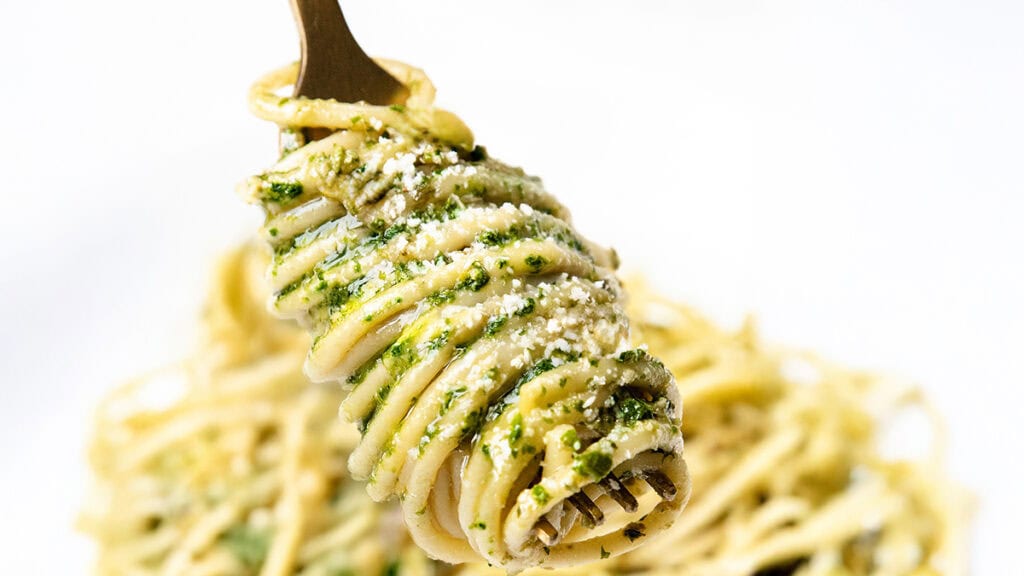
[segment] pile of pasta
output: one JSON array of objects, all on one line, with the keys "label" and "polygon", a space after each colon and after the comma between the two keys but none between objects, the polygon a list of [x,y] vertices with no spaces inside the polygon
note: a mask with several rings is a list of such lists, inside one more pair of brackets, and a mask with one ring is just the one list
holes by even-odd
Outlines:
[{"label": "pile of pasta", "polygon": [[[199,352],[182,364],[135,381],[112,393],[99,408],[90,455],[96,481],[80,524],[98,543],[97,572],[102,575],[267,575],[498,575],[504,571],[481,564],[450,565],[429,558],[407,536],[398,503],[375,503],[347,469],[348,456],[361,439],[357,427],[337,417],[343,394],[337,386],[310,384],[301,367],[311,339],[300,329],[265,312],[265,254],[249,245],[224,257],[209,297]],[[735,332],[720,329],[683,305],[631,284],[630,314],[636,334],[672,370],[687,411],[683,426],[694,491],[689,505],[672,527],[632,552],[587,565],[535,574],[796,575],[952,575],[965,573],[968,500],[942,471],[940,442],[934,455],[910,462],[885,458],[879,445],[883,422],[904,409],[928,411],[918,391],[871,374],[841,368],[807,354],[763,345],[749,323]]]}]

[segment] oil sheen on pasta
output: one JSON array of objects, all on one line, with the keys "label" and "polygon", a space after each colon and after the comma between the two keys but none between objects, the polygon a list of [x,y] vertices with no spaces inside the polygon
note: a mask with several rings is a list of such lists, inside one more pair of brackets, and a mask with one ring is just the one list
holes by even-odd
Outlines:
[{"label": "oil sheen on pasta", "polygon": [[[314,381],[340,381],[348,391],[340,411],[358,425],[363,437],[349,458],[350,474],[366,481],[373,499],[399,498],[410,534],[431,556],[454,563],[480,559],[509,568],[572,565],[620,554],[669,528],[689,496],[689,480],[683,458],[680,395],[669,370],[643,349],[632,348],[612,253],[585,240],[571,226],[567,210],[545,191],[539,180],[489,157],[456,117],[431,107],[432,91],[421,72],[384,61],[413,91],[407,106],[385,107],[278,98],[271,91],[290,79],[291,70],[276,73],[254,88],[254,109],[285,129],[284,155],[275,166],[245,183],[243,195],[268,213],[263,236],[274,252],[270,273],[273,312],[297,320],[314,335],[305,370]],[[303,127],[333,128],[331,136],[305,144],[300,131]]]}]

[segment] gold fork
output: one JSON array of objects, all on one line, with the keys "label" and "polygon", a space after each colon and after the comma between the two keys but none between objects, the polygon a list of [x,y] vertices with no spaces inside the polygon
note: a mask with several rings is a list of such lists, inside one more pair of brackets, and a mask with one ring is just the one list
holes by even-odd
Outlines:
[{"label": "gold fork", "polygon": [[321,99],[334,99],[341,102],[363,102],[380,105],[404,103],[409,93],[405,86],[394,78],[378,65],[360,48],[347,25],[337,0],[291,0],[292,10],[299,28],[301,47],[301,60],[300,71],[293,95]]}]

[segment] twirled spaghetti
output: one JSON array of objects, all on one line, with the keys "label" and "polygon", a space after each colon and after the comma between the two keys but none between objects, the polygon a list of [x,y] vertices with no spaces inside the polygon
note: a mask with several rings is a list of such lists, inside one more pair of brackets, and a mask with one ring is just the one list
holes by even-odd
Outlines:
[{"label": "twirled spaghetti", "polygon": [[[216,276],[198,353],[183,364],[117,390],[100,407],[90,454],[98,482],[81,522],[99,543],[98,573],[104,576],[296,576],[499,576],[503,571],[480,564],[453,566],[429,560],[406,534],[397,505],[375,503],[349,474],[345,463],[360,439],[356,427],[335,417],[343,395],[339,388],[310,385],[300,369],[310,338],[293,324],[276,320],[264,311],[264,254],[247,247],[226,257]],[[966,499],[944,474],[939,456],[920,461],[897,461],[884,457],[879,447],[880,421],[899,407],[920,408],[921,395],[897,382],[835,366],[808,354],[763,345],[749,324],[738,332],[722,331],[689,309],[634,285],[630,314],[635,328],[674,373],[688,412],[684,427],[695,495],[679,522],[644,548],[573,569],[527,571],[538,576],[674,575],[927,576],[965,574]]]},{"label": "twirled spaghetti", "polygon": [[[296,136],[296,145],[272,169],[247,181],[242,193],[268,212],[263,236],[275,251],[270,273],[274,313],[300,320],[314,335],[306,372],[316,381],[343,381],[349,388],[341,413],[361,426],[362,438],[348,461],[352,475],[369,481],[369,492],[377,501],[398,496],[412,538],[434,558],[463,563],[480,558],[508,568],[572,565],[631,550],[670,526],[689,495],[689,480],[682,455],[681,402],[670,371],[642,349],[632,349],[611,253],[580,238],[569,222],[568,212],[532,177],[488,157],[484,149],[469,146],[469,132],[453,115],[432,109],[430,82],[419,72],[388,61],[395,75],[412,81],[408,106],[390,108],[285,98],[271,106],[273,88],[290,78],[280,71],[254,87],[252,108]],[[338,130],[324,139],[303,144],[300,131],[312,127]]]}]

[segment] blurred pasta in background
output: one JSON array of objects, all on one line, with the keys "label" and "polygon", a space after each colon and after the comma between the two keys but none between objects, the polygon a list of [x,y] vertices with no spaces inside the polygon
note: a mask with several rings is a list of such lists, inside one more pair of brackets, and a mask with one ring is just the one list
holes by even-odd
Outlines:
[{"label": "blurred pasta in background", "polygon": [[[98,411],[90,455],[96,481],[79,523],[98,543],[98,575],[342,575],[501,574],[502,570],[474,564],[453,566],[432,560],[414,546],[405,531],[397,503],[377,504],[346,471],[346,459],[359,440],[358,430],[338,417],[341,388],[310,384],[301,370],[310,339],[301,328],[268,315],[262,275],[268,264],[262,251],[248,244],[224,257],[212,284],[197,352],[183,363],[125,385],[109,395]],[[633,552],[586,566],[535,574],[810,575],[952,575],[965,573],[969,497],[944,475],[940,441],[930,456],[913,462],[885,459],[878,448],[882,423],[907,408],[931,413],[917,390],[872,375],[835,366],[810,355],[761,344],[751,322],[736,331],[721,330],[689,308],[630,281],[630,313],[636,337],[674,372],[685,407],[683,430],[693,483],[692,500],[672,529]]]}]

